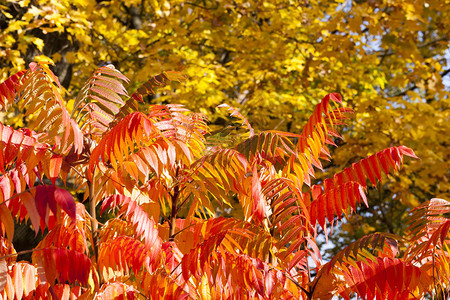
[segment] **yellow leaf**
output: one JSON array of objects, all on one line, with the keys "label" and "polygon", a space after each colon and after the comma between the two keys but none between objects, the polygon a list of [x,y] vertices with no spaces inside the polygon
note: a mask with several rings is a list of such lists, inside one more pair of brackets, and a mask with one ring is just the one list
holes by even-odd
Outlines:
[{"label": "yellow leaf", "polygon": [[65,57],[68,63],[72,63],[76,62],[76,54],[73,52],[70,51],[66,53]]},{"label": "yellow leaf", "polygon": [[49,57],[45,55],[38,55],[40,56],[36,56],[35,59],[36,62],[45,63],[49,63],[54,64],[54,61]]},{"label": "yellow leaf", "polygon": [[60,61],[62,57],[61,54],[57,53],[54,53],[53,56],[53,60],[54,62],[58,62]]},{"label": "yellow leaf", "polygon": [[368,225],[370,224],[365,223],[362,225],[362,229],[364,233],[364,234],[368,234],[374,231],[375,229],[375,227]]},{"label": "yellow leaf", "polygon": [[200,299],[204,300],[208,300],[212,299],[211,297],[211,293],[210,288],[208,284],[208,280],[206,275],[203,275],[201,279],[200,288]]},{"label": "yellow leaf", "polygon": [[42,39],[38,38],[33,38],[33,41],[32,41],[35,46],[36,44],[36,46],[40,52],[41,51],[43,50],[44,43]]},{"label": "yellow leaf", "polygon": [[348,223],[345,223],[341,225],[343,231],[345,231],[349,233],[349,234],[353,234],[354,230],[352,225]]}]

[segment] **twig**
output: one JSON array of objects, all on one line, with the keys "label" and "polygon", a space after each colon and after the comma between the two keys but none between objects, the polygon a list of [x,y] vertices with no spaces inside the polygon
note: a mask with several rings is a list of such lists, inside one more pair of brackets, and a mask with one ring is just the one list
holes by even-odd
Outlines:
[{"label": "twig", "polygon": [[14,257],[19,255],[31,253],[36,251],[40,251],[46,249],[44,248],[35,248],[37,249],[26,250],[17,252],[12,254],[1,256],[0,255],[0,260],[5,259],[10,257]]}]

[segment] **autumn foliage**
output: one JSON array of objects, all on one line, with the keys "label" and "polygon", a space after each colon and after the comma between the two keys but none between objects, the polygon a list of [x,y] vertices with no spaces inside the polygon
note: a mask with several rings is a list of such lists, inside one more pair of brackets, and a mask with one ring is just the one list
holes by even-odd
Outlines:
[{"label": "autumn foliage", "polygon": [[[404,221],[411,209],[432,198],[450,199],[450,153],[448,145],[450,94],[450,66],[449,53],[450,5],[442,0],[221,0],[57,0],[5,0],[0,2],[0,82],[25,69],[34,61],[48,61],[56,64],[52,69],[70,96],[64,95],[71,112],[74,102],[98,66],[111,64],[129,79],[128,91],[152,89],[157,80],[145,85],[151,75],[167,70],[181,71],[189,77],[189,82],[160,91],[154,96],[143,98],[146,104],[182,104],[189,110],[206,114],[211,131],[221,130],[228,121],[226,109],[217,109],[218,104],[226,103],[236,108],[249,122],[256,132],[272,129],[294,133],[300,132],[317,104],[329,92],[339,92],[344,106],[353,108],[353,115],[339,131],[344,139],[330,149],[333,159],[323,163],[324,171],[316,174],[316,180],[323,180],[379,150],[405,144],[411,148],[421,160],[409,160],[399,175],[390,176],[374,189],[367,189],[368,206],[357,206],[357,214],[350,215],[330,239],[335,246],[327,250],[326,258],[336,254],[338,249],[369,233],[387,232],[405,235],[407,226]],[[0,118],[5,126],[28,127],[23,110],[0,110]],[[84,110],[83,114],[71,116],[78,120],[92,116],[100,127],[95,111]],[[220,208],[225,215],[239,217],[241,211]]]},{"label": "autumn foliage", "polygon": [[[320,101],[301,132],[293,133],[272,130],[257,132],[237,109],[224,104],[220,109],[227,109],[237,122],[222,130],[211,132],[206,117],[174,104],[140,107],[139,101],[175,81],[186,81],[180,73],[164,72],[152,78],[130,95],[125,86],[129,80],[110,64],[96,70],[82,88],[75,100],[66,102],[58,79],[46,64],[32,62],[27,70],[13,75],[0,85],[1,109],[17,109],[26,112],[27,128],[15,128],[0,124],[0,187],[1,191],[0,296],[6,299],[69,298],[92,299],[136,298],[144,299],[329,299],[336,294],[348,299],[354,295],[366,299],[419,299],[427,295],[445,295],[450,285],[449,251],[450,203],[441,199],[433,199],[411,211],[407,236],[401,237],[392,234],[372,233],[350,244],[327,262],[322,261],[316,238],[323,233],[328,236],[338,221],[354,213],[358,206],[367,205],[366,190],[401,168],[405,156],[417,158],[412,150],[403,145],[383,149],[322,181],[315,181],[315,172],[323,169],[322,162],[331,159],[328,147],[340,139],[338,129],[352,111],[342,106],[340,94],[329,94]],[[43,232],[45,237],[32,252],[32,262],[17,262],[13,242],[14,220],[19,223],[29,222],[36,233]],[[219,212],[228,208],[241,210],[241,218],[224,218]]]}]

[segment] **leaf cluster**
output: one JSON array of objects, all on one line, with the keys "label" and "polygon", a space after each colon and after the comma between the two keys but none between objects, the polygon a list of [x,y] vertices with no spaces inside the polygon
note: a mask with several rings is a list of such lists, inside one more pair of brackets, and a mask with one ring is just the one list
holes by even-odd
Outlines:
[{"label": "leaf cluster", "polygon": [[[87,80],[70,113],[62,99],[63,92],[58,80],[46,63],[31,63],[28,70],[15,75],[0,85],[6,108],[15,102],[37,120],[28,128],[15,129],[1,124],[0,175],[0,293],[3,297],[67,299],[71,297],[109,299],[117,297],[146,298],[193,298],[330,299],[334,294],[349,299],[353,294],[366,299],[405,299],[446,292],[449,286],[448,250],[450,221],[446,217],[450,207],[446,200],[433,199],[412,212],[406,249],[400,258],[398,244],[402,239],[391,234],[374,233],[352,243],[325,264],[316,240],[320,228],[328,235],[343,215],[350,217],[363,202],[367,206],[366,192],[370,185],[377,185],[385,176],[400,170],[405,156],[417,158],[414,152],[406,146],[389,147],[355,163],[321,182],[313,183],[316,175],[331,157],[330,147],[339,136],[338,129],[351,111],[345,108],[340,94],[328,94],[317,105],[299,135],[276,130],[257,131],[236,108],[227,107],[241,122],[248,134],[234,142],[211,146],[207,140],[212,134],[205,116],[175,104],[155,105],[140,110],[137,102],[173,80],[181,82],[182,74],[166,73],[155,76],[129,97],[123,84],[129,80],[113,66],[101,67]],[[49,230],[37,247],[32,250],[32,262],[17,262],[13,243],[14,219],[20,222],[30,219],[35,232]],[[243,213],[242,219],[217,217],[216,208],[239,205]],[[111,218],[104,224],[99,223],[96,214],[99,205],[102,213],[112,210]],[[86,206],[74,199],[70,192],[83,193]]]}]

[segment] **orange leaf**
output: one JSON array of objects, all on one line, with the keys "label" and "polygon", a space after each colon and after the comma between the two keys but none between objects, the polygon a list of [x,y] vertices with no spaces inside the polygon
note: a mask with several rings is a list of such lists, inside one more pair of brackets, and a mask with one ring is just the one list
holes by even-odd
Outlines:
[{"label": "orange leaf", "polygon": [[22,271],[20,265],[16,264],[15,264],[12,269],[14,282],[15,294],[17,298],[18,299],[22,299],[23,293],[23,280]]},{"label": "orange leaf", "polygon": [[56,184],[56,180],[61,170],[61,168],[63,157],[62,155],[55,155],[50,159],[49,164],[49,175],[51,180],[54,185]]},{"label": "orange leaf", "polygon": [[252,220],[256,221],[257,222],[261,222],[262,220],[265,216],[265,201],[264,197],[261,192],[261,183],[260,183],[256,167],[256,164],[253,169],[252,186],[252,199],[253,203],[252,208]]},{"label": "orange leaf", "polygon": [[[37,235],[39,231],[40,223],[40,216],[36,206],[34,197],[28,192],[26,192],[21,195],[20,194],[20,199],[26,208],[28,214],[30,218],[31,222],[32,225],[36,234]],[[44,228],[42,228],[43,232]]]},{"label": "orange leaf", "polygon": [[11,214],[10,210],[8,209],[4,203],[3,203],[1,204],[0,205],[0,221],[2,226],[0,228],[3,234],[6,233],[8,240],[12,243],[14,235],[14,221]]},{"label": "orange leaf", "polygon": [[7,281],[7,275],[8,271],[7,264],[5,259],[1,259],[0,262],[0,291],[3,291],[4,287],[5,288]]}]

